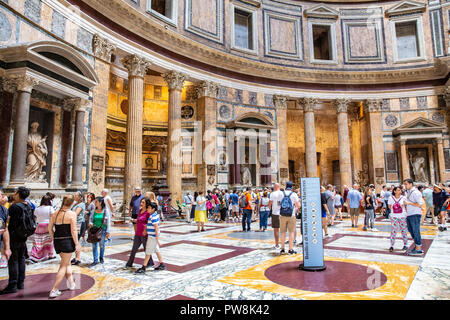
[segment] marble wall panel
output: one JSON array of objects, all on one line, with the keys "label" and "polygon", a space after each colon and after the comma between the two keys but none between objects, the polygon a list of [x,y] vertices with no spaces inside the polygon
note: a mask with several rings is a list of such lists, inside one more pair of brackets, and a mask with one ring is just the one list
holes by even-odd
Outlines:
[{"label": "marble wall panel", "polygon": [[223,0],[207,1],[186,0],[186,13],[185,17],[186,21],[185,25],[185,29],[209,40],[221,43],[223,40]]},{"label": "marble wall panel", "polygon": [[57,11],[53,11],[52,18],[51,31],[57,36],[64,39],[65,38],[66,26],[66,21],[67,19],[61,14]]},{"label": "marble wall panel", "polygon": [[25,3],[24,11],[24,15],[31,20],[39,24],[41,20],[41,14],[42,4],[41,0],[26,0]]},{"label": "marble wall panel", "polygon": [[17,18],[7,10],[4,10],[1,6],[0,9],[0,45],[2,46],[6,46],[15,43],[16,37],[15,29]]}]

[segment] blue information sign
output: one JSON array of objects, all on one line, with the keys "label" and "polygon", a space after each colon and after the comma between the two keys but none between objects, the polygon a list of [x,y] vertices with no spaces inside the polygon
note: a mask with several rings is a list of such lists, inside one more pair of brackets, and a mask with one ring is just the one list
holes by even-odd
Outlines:
[{"label": "blue information sign", "polygon": [[321,207],[320,182],[320,178],[301,178],[301,193],[302,215],[303,254],[303,262],[300,266],[301,269],[311,271],[318,271],[325,270],[324,260],[323,241]]}]

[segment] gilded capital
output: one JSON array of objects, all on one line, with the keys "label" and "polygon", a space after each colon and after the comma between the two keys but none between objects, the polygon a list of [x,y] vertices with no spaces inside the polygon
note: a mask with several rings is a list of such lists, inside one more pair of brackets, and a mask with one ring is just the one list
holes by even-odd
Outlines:
[{"label": "gilded capital", "polygon": [[133,54],[125,57],[121,59],[122,64],[123,64],[128,71],[129,77],[144,77],[147,71],[151,64],[151,62],[144,58]]},{"label": "gilded capital", "polygon": [[317,98],[301,98],[299,101],[300,105],[301,105],[304,112],[314,112],[315,107],[318,103],[319,102]]},{"label": "gilded capital", "polygon": [[216,83],[208,81],[201,81],[196,85],[195,89],[197,94],[197,98],[206,97],[217,98],[218,93],[219,89],[219,85]]},{"label": "gilded capital", "polygon": [[336,109],[337,113],[347,113],[351,100],[346,98],[341,98],[343,99],[338,99],[334,100],[334,105]]},{"label": "gilded capital", "polygon": [[115,53],[116,49],[116,46],[112,44],[106,39],[101,37],[97,34],[95,34],[93,38],[93,52],[96,57],[105,61],[110,62],[111,58],[111,55]]},{"label": "gilded capital", "polygon": [[22,91],[30,93],[35,86],[39,84],[38,80],[28,75],[23,75],[19,76],[15,76],[10,78],[14,83],[17,89],[17,91]]},{"label": "gilded capital", "polygon": [[174,71],[173,70],[164,74],[163,77],[166,82],[168,85],[169,90],[182,90],[183,84],[186,80],[188,76],[180,72]]},{"label": "gilded capital", "polygon": [[373,112],[380,112],[382,108],[382,100],[380,99],[368,99],[364,101],[364,107],[365,111],[370,113]]},{"label": "gilded capital", "polygon": [[279,95],[273,95],[273,102],[276,109],[286,110],[287,108],[287,102],[288,98],[287,96]]}]

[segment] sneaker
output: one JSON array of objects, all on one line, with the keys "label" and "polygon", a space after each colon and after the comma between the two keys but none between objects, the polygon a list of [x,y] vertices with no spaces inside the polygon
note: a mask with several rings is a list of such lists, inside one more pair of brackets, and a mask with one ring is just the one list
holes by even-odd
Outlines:
[{"label": "sneaker", "polygon": [[356,225],[352,224],[352,228],[356,227],[354,226]]},{"label": "sneaker", "polygon": [[104,259],[100,259],[100,263],[103,264],[104,264]]},{"label": "sneaker", "polygon": [[406,247],[405,245],[402,249],[403,251],[407,251],[408,249],[407,245]]},{"label": "sneaker", "polygon": [[95,261],[89,265],[89,268],[93,267],[99,264],[100,263]]},{"label": "sneaker", "polygon": [[289,250],[288,253],[290,255],[297,254],[297,252],[293,250]]},{"label": "sneaker", "polygon": [[280,255],[284,255],[285,254],[285,250],[283,248],[282,250],[281,248]]},{"label": "sneaker", "polygon": [[166,270],[167,269],[165,265],[162,263],[157,267],[153,269],[156,270]]},{"label": "sneaker", "polygon": [[368,230],[367,227],[363,227],[363,231],[367,231]]},{"label": "sneaker", "polygon": [[414,249],[408,253],[411,255],[415,255],[420,256],[418,255],[423,255],[424,251],[423,253],[423,250],[420,250]]},{"label": "sneaker", "polygon": [[128,270],[132,269],[132,266],[126,265],[123,267],[123,270]]},{"label": "sneaker", "polygon": [[393,246],[392,248],[391,246],[389,249],[390,252],[393,252],[394,250]]},{"label": "sneaker", "polygon": [[6,288],[1,291],[0,290],[0,295],[6,294],[15,293],[19,290],[18,289],[17,287],[11,287],[7,286]]},{"label": "sneaker", "polygon": [[374,228],[372,228],[371,231],[375,232],[380,231],[378,229]]},{"label": "sneaker", "polygon": [[81,264],[81,261],[77,260],[76,260],[72,263],[70,264],[75,265],[77,266]]},{"label": "sneaker", "polygon": [[145,274],[146,272],[146,268],[142,267],[140,268],[137,270],[136,270],[135,274]]},{"label": "sneaker", "polygon": [[68,285],[67,285],[69,289],[69,290],[73,291],[77,289],[76,283],[74,282],[70,285],[68,281]]},{"label": "sneaker", "polygon": [[275,250],[279,250],[282,248],[278,245],[277,245],[272,248]]},{"label": "sneaker", "polygon": [[49,295],[49,298],[55,298],[61,295],[61,291],[59,290],[54,291],[52,290]]}]

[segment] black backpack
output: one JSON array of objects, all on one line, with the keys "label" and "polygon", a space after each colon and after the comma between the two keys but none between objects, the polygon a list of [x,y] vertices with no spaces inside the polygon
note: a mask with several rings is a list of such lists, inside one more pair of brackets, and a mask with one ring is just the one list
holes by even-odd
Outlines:
[{"label": "black backpack", "polygon": [[15,230],[14,232],[15,236],[22,239],[22,240],[26,241],[28,237],[34,234],[37,226],[36,227],[36,222],[34,214],[32,208],[27,204],[21,203],[17,203],[17,205],[21,208],[23,213],[22,216],[21,220],[19,220]]}]

